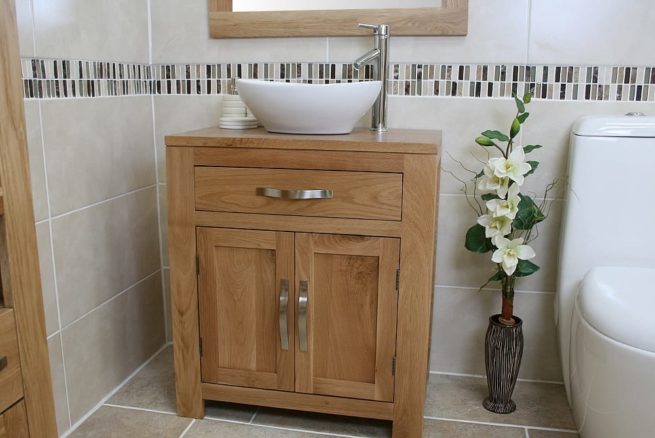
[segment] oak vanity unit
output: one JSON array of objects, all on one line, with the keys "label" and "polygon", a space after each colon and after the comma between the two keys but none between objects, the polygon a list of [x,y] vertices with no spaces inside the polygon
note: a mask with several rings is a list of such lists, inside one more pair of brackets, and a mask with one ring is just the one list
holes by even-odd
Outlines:
[{"label": "oak vanity unit", "polygon": [[232,131],[214,128],[166,137],[167,153],[172,314],[178,415],[199,418],[204,417],[204,399],[393,420],[393,437],[421,437],[423,405],[427,375],[435,250],[440,132],[399,130],[379,134],[363,129],[344,136],[273,135],[262,130]]}]

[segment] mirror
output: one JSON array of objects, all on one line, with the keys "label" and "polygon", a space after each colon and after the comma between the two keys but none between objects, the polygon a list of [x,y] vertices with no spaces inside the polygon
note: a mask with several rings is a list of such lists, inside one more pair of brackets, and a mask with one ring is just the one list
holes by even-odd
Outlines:
[{"label": "mirror", "polygon": [[209,0],[209,29],[211,38],[291,37],[330,36],[357,36],[370,35],[370,31],[358,28],[357,23],[386,24],[390,26],[392,36],[457,36],[466,35],[468,20],[468,0],[408,0],[398,7],[398,0],[214,0]]},{"label": "mirror", "polygon": [[318,10],[372,9],[396,9],[419,8],[427,8],[440,7],[442,3],[438,0],[414,0],[406,1],[401,3],[396,0],[320,0],[316,1],[298,0],[232,0],[232,12],[270,11]]}]

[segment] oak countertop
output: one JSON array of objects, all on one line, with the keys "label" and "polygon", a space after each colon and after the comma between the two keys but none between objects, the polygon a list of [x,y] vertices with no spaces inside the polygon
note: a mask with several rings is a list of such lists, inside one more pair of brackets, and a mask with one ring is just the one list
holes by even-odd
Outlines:
[{"label": "oak countertop", "polygon": [[440,130],[414,130],[392,129],[384,133],[378,133],[365,128],[356,128],[351,134],[335,135],[305,135],[268,133],[264,128],[241,130],[231,130],[213,127],[204,129],[166,136],[165,141],[167,146],[209,147],[226,148],[306,150],[375,152],[438,155],[441,144],[442,134]]}]

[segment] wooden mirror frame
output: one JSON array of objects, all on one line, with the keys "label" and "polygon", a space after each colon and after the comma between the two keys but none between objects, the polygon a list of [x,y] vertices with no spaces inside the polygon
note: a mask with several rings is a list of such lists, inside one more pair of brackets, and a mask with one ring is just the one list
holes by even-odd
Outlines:
[{"label": "wooden mirror frame", "polygon": [[371,34],[369,30],[357,28],[358,23],[389,24],[392,36],[461,36],[467,34],[468,22],[468,0],[442,0],[442,7],[403,9],[364,9],[342,10],[233,12],[232,11],[232,0],[208,0],[210,38],[291,37],[342,36],[363,36]]}]

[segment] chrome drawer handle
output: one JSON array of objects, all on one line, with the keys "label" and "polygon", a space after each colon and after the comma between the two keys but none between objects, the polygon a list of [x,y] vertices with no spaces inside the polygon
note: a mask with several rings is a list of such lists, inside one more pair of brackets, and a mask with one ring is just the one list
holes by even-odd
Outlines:
[{"label": "chrome drawer handle", "polygon": [[263,187],[258,187],[256,190],[256,195],[265,197],[295,200],[327,199],[333,198],[333,191],[329,189],[319,189],[297,190],[291,190]]},{"label": "chrome drawer handle", "polygon": [[4,370],[8,365],[8,360],[6,356],[2,356],[1,358],[0,356],[0,371]]},{"label": "chrome drawer handle", "polygon": [[307,316],[308,294],[308,281],[300,281],[300,289],[298,299],[298,320],[299,342],[299,347],[301,352],[308,352],[307,341]]},{"label": "chrome drawer handle", "polygon": [[281,347],[282,350],[287,351],[289,347],[288,336],[287,316],[289,295],[289,281],[286,279],[282,279],[280,282],[279,311],[279,327]]}]

